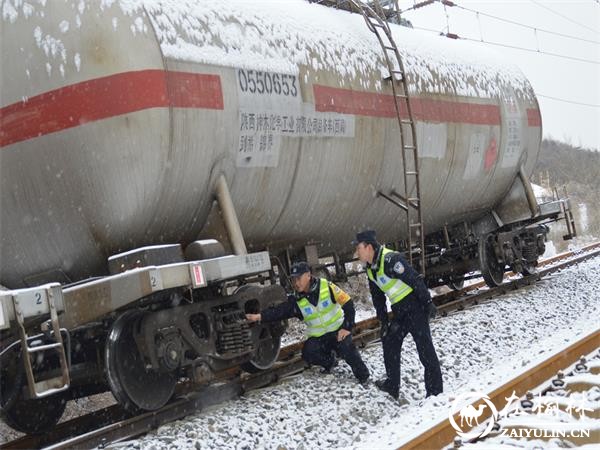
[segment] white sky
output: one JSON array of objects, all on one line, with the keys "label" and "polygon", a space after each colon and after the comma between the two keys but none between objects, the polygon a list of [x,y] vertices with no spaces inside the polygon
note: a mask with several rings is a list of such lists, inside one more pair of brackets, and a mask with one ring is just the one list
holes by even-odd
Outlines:
[{"label": "white sky", "polygon": [[[538,95],[542,116],[544,137],[550,137],[582,147],[600,149],[600,74],[600,0],[514,0],[494,1],[454,0],[459,6],[527,25],[538,29],[537,33],[531,29],[503,22],[456,7],[445,7],[440,3],[435,3],[416,10],[403,12],[403,17],[411,21],[414,26],[446,32],[449,22],[449,31],[463,37],[514,46],[543,51],[596,62],[596,64],[480,43],[483,50],[489,48],[508,56],[523,70]],[[546,30],[598,42],[598,44],[557,36],[539,30]],[[404,10],[414,4],[414,0],[399,0],[400,8]],[[597,106],[587,106],[568,103],[547,98],[541,95]]]}]

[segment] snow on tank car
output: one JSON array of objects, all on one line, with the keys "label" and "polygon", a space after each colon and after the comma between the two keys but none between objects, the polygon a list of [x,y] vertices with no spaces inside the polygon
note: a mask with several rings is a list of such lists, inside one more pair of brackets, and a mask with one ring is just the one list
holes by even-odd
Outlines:
[{"label": "snow on tank car", "polygon": [[[109,388],[123,405],[132,409],[157,409],[170,398],[179,375],[208,380],[214,372],[239,363],[252,370],[269,367],[277,357],[283,324],[248,326],[242,314],[286,299],[280,285],[259,286],[248,283],[276,277],[269,256],[279,256],[277,274],[282,275],[291,260],[302,256],[318,267],[320,257],[333,255],[338,276],[344,276],[344,262],[352,258],[349,242],[359,228],[374,227],[382,240],[413,257],[430,284],[460,284],[466,272],[480,269],[488,284],[499,284],[507,266],[521,272],[532,272],[543,249],[546,227],[539,222],[563,217],[564,201],[537,206],[528,180],[540,150],[541,118],[534,92],[521,72],[494,53],[463,42],[449,41],[390,23],[387,45],[397,46],[400,66],[386,62],[385,49],[365,21],[370,11],[361,2],[349,2],[360,15],[303,1],[113,0],[2,1],[0,113],[0,283],[11,289],[0,296],[3,369],[2,413],[8,423],[26,432],[42,431],[58,421],[67,398]],[[411,249],[407,211],[420,210],[420,244]],[[416,146],[419,185],[403,164],[403,151]],[[410,107],[396,107],[392,88],[404,86]],[[135,386],[141,377],[157,393],[151,402]],[[36,367],[28,353],[55,352]],[[95,348],[99,341],[104,347],[102,359]],[[139,369],[150,365],[151,377]]]}]

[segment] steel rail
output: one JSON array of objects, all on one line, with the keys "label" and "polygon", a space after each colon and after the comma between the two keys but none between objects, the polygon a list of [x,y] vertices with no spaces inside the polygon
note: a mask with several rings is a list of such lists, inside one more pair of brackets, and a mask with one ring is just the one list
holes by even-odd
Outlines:
[{"label": "steel rail", "polygon": [[[587,245],[576,251],[570,251],[558,254],[540,261],[539,262],[537,267],[541,268],[572,257],[579,254],[584,255],[588,254],[593,251],[600,248],[600,242],[597,242]],[[434,298],[435,305],[440,305],[465,295],[466,293],[486,287],[486,282],[482,280],[464,287],[458,290],[439,295]],[[509,277],[517,275],[513,272],[507,272],[504,277]],[[511,281],[510,280],[503,282],[502,286],[508,286]],[[531,276],[535,277],[536,273]]]},{"label": "steel rail", "polygon": [[460,291],[463,295],[455,299],[450,300],[454,295],[446,297],[444,293],[443,303],[438,305],[438,297],[434,298],[439,313],[445,315],[452,311],[461,310],[468,306],[476,305],[483,301],[491,300],[497,297],[526,286],[530,286],[541,280],[543,277],[559,271],[565,268],[585,261],[600,255],[600,244],[594,244],[589,251],[554,265],[549,264],[555,263],[559,260],[563,260],[569,256],[563,255],[559,257],[553,257],[551,262],[546,263],[542,266],[548,266],[534,274],[510,280],[497,287],[486,289],[480,291],[476,288],[473,294],[470,286]]},{"label": "steel rail", "polygon": [[[556,352],[550,357],[512,379],[488,394],[489,399],[499,412],[501,407],[513,393],[520,398],[552,377],[560,370],[568,367],[580,359],[582,355],[588,355],[600,347],[600,329],[599,328],[571,345]],[[425,448],[431,449],[436,448],[442,448],[453,443],[457,431],[452,427],[450,420],[446,418],[416,437],[411,439],[400,446],[400,450],[405,450]],[[491,408],[483,408],[483,412],[478,419],[480,423],[491,417]],[[476,409],[485,403],[483,399],[479,399],[470,404]],[[455,422],[460,422],[460,416],[458,411],[453,415]],[[466,432],[472,427],[462,426],[463,431]]]},{"label": "steel rail", "polygon": [[[190,382],[181,383],[177,390],[178,398],[159,410],[131,417],[117,404],[58,424],[52,432],[37,436],[25,436],[1,445],[0,449],[49,448],[53,449],[74,448],[91,448],[133,438],[156,428],[161,425],[199,411],[207,407],[233,399],[246,392],[275,383],[282,378],[303,371],[306,365],[299,355],[304,342],[297,342],[281,349],[279,359],[273,368],[257,374],[241,376],[240,368],[230,369],[217,374],[216,379],[219,384],[200,387]],[[573,252],[564,253],[540,262],[540,266],[547,266],[560,260],[566,260],[526,277],[511,280],[497,287],[478,291],[480,285],[476,284],[468,286],[459,291],[454,291],[436,296],[434,301],[441,316],[489,301],[510,291],[533,284],[544,276],[569,266],[600,255],[600,242],[582,248],[582,253],[572,259]],[[356,323],[352,339],[361,347],[379,339],[379,320],[374,317]]]}]

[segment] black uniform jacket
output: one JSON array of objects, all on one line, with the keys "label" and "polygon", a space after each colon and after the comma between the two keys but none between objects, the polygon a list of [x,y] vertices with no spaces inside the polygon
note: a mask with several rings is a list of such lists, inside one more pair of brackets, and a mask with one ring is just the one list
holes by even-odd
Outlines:
[{"label": "black uniform jacket", "polygon": [[[404,302],[409,301],[417,301],[427,308],[431,302],[431,296],[424,282],[415,269],[411,267],[405,259],[397,252],[390,252],[384,256],[384,273],[391,278],[399,279],[413,288],[413,291],[406,298],[392,306],[392,310],[397,317],[395,310],[401,307]],[[377,316],[382,323],[387,323],[386,295],[374,282],[369,279],[369,286],[374,306],[377,312]],[[375,275],[379,269],[379,264],[381,257],[383,246],[378,246],[373,264],[366,264],[372,270]]]},{"label": "black uniform jacket", "polygon": [[[304,297],[315,307],[318,302],[320,291],[320,279],[312,276],[311,280],[309,293],[296,293],[288,295],[288,301],[272,307],[268,308],[260,313],[262,322],[269,322],[291,318],[295,317],[303,320],[303,316],[301,311],[297,304],[298,300]],[[351,331],[355,323],[355,309],[352,300],[348,300],[342,307],[344,314],[344,321],[341,328]],[[335,296],[330,285],[330,299],[335,302]]]}]

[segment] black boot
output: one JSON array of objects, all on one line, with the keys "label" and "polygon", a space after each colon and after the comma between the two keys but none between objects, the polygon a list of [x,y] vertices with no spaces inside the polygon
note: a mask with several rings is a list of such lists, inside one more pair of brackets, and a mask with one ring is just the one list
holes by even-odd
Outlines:
[{"label": "black boot", "polygon": [[338,365],[338,363],[337,359],[334,354],[333,362],[331,366],[329,367],[325,367],[321,369],[321,373],[326,374],[331,374],[333,369]]},{"label": "black boot", "polygon": [[384,379],[386,380],[377,380],[375,383],[376,387],[392,396],[394,399],[398,400],[399,396],[399,388],[397,387],[392,386],[388,379]]}]

